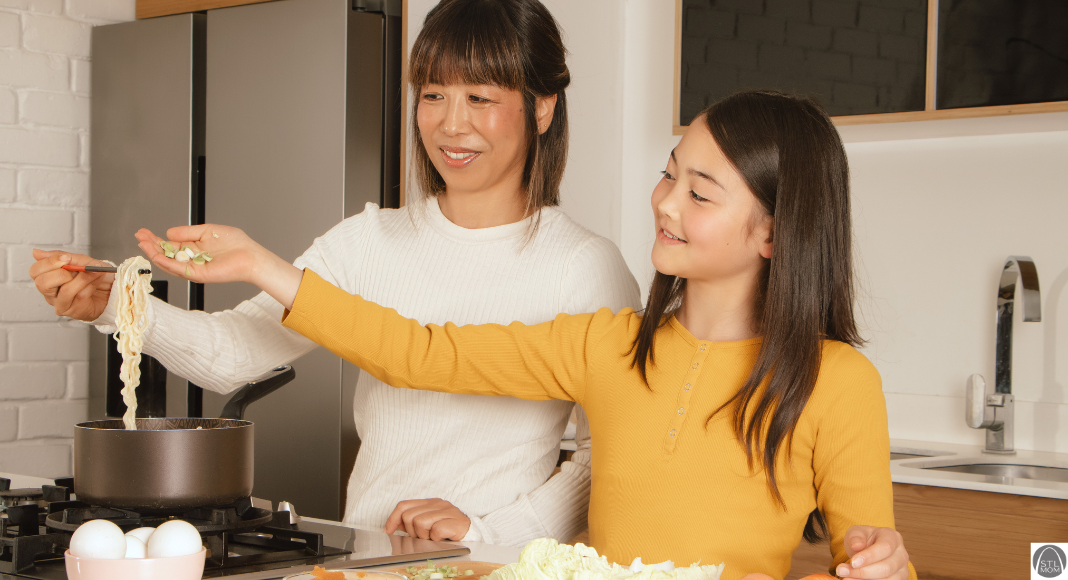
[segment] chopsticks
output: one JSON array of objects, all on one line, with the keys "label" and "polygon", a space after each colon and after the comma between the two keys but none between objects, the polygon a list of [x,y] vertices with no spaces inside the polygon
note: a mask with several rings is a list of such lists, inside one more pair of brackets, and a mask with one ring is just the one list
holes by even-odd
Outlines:
[{"label": "chopsticks", "polygon": [[[65,265],[61,268],[69,271],[82,272],[117,273],[117,267],[101,266],[89,266]],[[150,274],[152,270],[146,269],[139,269],[138,274]]]}]

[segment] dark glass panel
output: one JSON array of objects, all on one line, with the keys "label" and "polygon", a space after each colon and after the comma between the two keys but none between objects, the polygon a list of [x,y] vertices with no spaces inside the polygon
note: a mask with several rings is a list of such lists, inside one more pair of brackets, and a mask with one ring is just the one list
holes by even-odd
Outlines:
[{"label": "dark glass panel", "polygon": [[939,26],[936,103],[938,109],[1032,103],[1068,100],[1068,3],[1064,0],[943,0],[939,6]]},{"label": "dark glass panel", "polygon": [[832,116],[924,110],[927,12],[925,0],[683,0],[680,95],[680,121],[685,125],[707,105],[738,90],[753,88],[775,89],[815,97]]}]

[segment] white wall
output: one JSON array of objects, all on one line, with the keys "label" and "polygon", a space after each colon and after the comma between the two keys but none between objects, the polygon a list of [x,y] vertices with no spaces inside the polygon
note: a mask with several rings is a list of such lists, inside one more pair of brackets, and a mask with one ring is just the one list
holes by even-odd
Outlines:
[{"label": "white wall", "polygon": [[[1068,186],[1064,171],[1068,153],[1068,131],[926,139],[900,139],[901,132],[889,127],[883,133],[899,140],[846,144],[852,172],[861,314],[869,343],[864,351],[882,372],[893,438],[983,444],[983,432],[965,427],[963,392],[966,376],[978,372],[993,382],[994,312],[997,282],[1005,257],[1011,254],[1030,255],[1037,263],[1043,294],[1043,323],[1016,323],[1014,392],[1017,399],[1017,448],[1068,451],[1068,316],[1062,312],[1068,305],[1065,288],[1068,283]],[[670,3],[656,0],[626,0],[624,43],[623,174],[620,245],[629,264],[646,290],[652,269],[648,258],[654,234],[648,198],[670,151],[679,139],[671,136],[674,10]],[[967,133],[970,127],[989,129],[991,123],[960,123],[941,132]],[[1049,130],[1030,118],[1015,124],[1028,130]],[[872,131],[851,131],[870,140]]]},{"label": "white wall", "polygon": [[85,324],[59,320],[34,288],[28,274],[31,247],[60,248],[83,252],[88,249],[88,166],[90,27],[95,24],[133,19],[134,0],[0,0],[0,471],[48,477],[72,474],[71,448],[74,424],[86,419],[88,330]]}]

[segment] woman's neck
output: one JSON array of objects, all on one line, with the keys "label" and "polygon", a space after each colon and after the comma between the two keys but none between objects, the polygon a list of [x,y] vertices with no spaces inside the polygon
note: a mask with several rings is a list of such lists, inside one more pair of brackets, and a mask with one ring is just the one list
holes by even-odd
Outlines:
[{"label": "woman's neck", "polygon": [[696,339],[717,342],[730,342],[750,339],[759,336],[754,321],[757,280],[749,277],[744,277],[734,280],[711,282],[687,280],[682,305],[675,317]]},{"label": "woman's neck", "polygon": [[442,214],[453,223],[466,229],[479,229],[493,227],[515,223],[527,217],[526,201],[520,194],[512,195],[503,195],[497,191],[471,192],[447,192],[437,196],[437,201]]}]

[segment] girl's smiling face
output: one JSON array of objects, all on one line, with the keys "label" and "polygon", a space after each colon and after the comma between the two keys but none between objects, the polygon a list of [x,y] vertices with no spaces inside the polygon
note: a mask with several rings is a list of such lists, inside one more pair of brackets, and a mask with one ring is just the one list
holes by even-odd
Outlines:
[{"label": "girl's smiling face", "polygon": [[526,159],[528,138],[525,122],[523,96],[520,91],[489,85],[454,84],[450,85],[429,84],[422,87],[417,113],[417,121],[424,146],[434,166],[447,184],[447,191],[461,191],[478,192],[499,188],[517,191],[521,188],[523,171]]},{"label": "girl's smiling face", "polygon": [[766,259],[771,258],[773,221],[750,190],[741,175],[723,154],[702,120],[695,120],[669,158],[664,175],[652,193],[652,204],[657,232],[651,258],[656,270],[664,274],[686,278],[688,282],[723,282],[733,280],[744,281],[758,275]]}]

